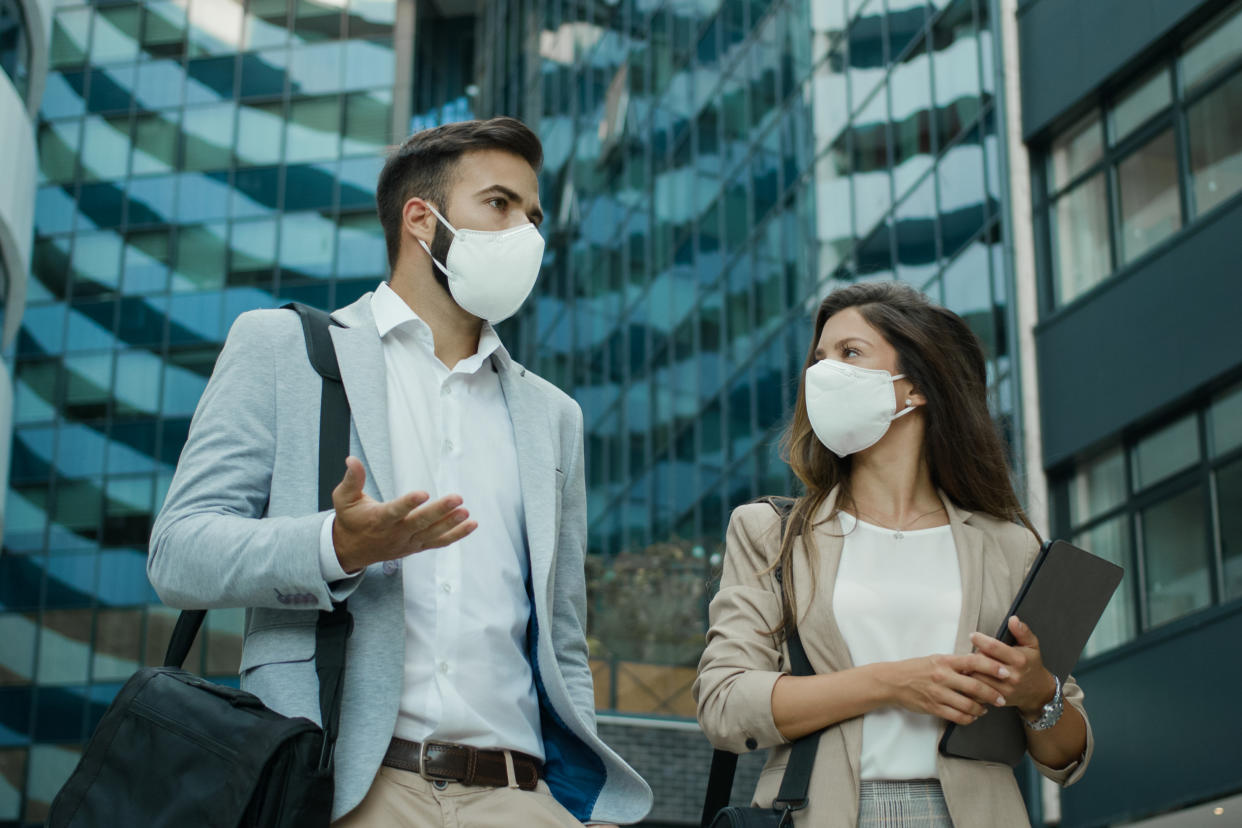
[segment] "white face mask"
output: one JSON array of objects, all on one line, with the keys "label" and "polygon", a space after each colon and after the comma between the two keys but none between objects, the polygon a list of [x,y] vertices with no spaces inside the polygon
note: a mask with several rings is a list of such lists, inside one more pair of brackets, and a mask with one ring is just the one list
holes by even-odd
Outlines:
[{"label": "white face mask", "polygon": [[893,382],[905,375],[894,376],[883,370],[862,368],[838,361],[824,359],[808,368],[805,375],[805,394],[808,418],[816,435],[826,447],[842,458],[872,446],[884,436],[893,420],[914,410],[915,406],[909,404],[900,413],[896,413],[896,396]]},{"label": "white face mask", "polygon": [[420,244],[447,278],[450,293],[457,304],[469,313],[496,324],[516,313],[531,291],[538,276],[544,252],[544,240],[533,223],[498,231],[486,231],[455,228],[429,203],[429,208],[454,235],[444,264],[435,259],[426,243],[420,239]]}]

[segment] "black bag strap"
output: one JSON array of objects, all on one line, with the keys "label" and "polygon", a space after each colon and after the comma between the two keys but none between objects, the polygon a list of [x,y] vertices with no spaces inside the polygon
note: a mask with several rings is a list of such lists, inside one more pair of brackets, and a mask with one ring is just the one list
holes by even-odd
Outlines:
[{"label": "black bag strap", "polygon": [[[322,380],[319,445],[318,507],[321,511],[333,508],[331,494],[343,471],[349,448],[350,410],[329,330],[335,322],[323,311],[298,303],[290,303],[282,307],[296,312],[302,325],[308,358]],[[330,611],[319,611],[316,636],[316,670],[320,687],[320,707],[325,737],[320,759],[320,769],[331,767],[335,741],[338,733],[345,660],[346,641],[352,630],[353,620],[343,600]],[[188,610],[181,613],[171,636],[164,663],[165,667],[181,668],[205,618],[206,610]]]},{"label": "black bag strap", "polygon": [[[794,743],[778,795],[772,804],[773,810],[783,810],[787,813],[804,808],[807,804],[809,785],[822,730],[800,738]],[[738,755],[730,751],[717,749],[713,754],[700,828],[708,828],[719,811],[728,806],[735,777]],[[787,640],[790,656],[791,676],[815,675],[795,627]],[[773,499],[765,500],[780,515],[782,539],[783,538],[792,502]],[[782,582],[782,569],[778,566],[774,574],[778,584]]]}]

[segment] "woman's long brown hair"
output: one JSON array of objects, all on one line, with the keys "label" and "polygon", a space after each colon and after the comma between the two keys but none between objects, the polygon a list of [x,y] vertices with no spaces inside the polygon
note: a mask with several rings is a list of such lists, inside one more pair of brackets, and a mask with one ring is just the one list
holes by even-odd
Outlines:
[{"label": "woman's long brown hair", "polygon": [[781,441],[781,454],[806,489],[794,502],[782,537],[778,565],[786,577],[782,578],[782,623],[770,632],[783,641],[795,629],[797,614],[791,573],[795,538],[802,535],[812,568],[817,555],[812,520],[833,489],[840,488],[833,510],[821,523],[832,521],[843,506],[854,506],[851,488],[852,455],[839,459],[814,435],[806,410],[805,370],[817,362],[814,352],[828,318],[851,306],[894,347],[898,355],[898,369],[927,400],[920,410],[925,422],[923,453],[933,484],[960,508],[1023,524],[1038,536],[1014,492],[1004,444],[987,407],[986,363],[982,347],[976,335],[956,313],[931,303],[924,295],[899,281],[855,284],[832,292],[820,305],[801,378],[795,410]]}]

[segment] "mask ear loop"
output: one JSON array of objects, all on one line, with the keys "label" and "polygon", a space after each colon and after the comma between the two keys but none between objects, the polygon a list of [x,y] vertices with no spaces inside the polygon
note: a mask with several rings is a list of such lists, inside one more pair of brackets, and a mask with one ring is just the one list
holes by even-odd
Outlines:
[{"label": "mask ear loop", "polygon": [[[906,408],[897,413],[891,418],[890,422],[895,420],[915,410],[918,406],[914,406],[909,398],[905,399]],[[905,374],[899,374],[892,377],[892,381],[905,378]]]},{"label": "mask ear loop", "polygon": [[[433,256],[427,243],[421,239],[417,239],[418,243],[420,244],[436,267],[444,274],[446,278],[450,278],[451,275],[445,264],[443,264]],[[430,202],[425,202],[427,206],[439,220],[452,232],[455,237],[459,234],[457,231]]]}]

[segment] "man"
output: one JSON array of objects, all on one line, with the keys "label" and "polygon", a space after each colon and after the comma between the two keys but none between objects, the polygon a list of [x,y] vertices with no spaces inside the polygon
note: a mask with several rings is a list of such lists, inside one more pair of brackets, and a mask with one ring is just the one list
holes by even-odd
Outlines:
[{"label": "man", "polygon": [[450,124],[414,134],[390,155],[378,180],[377,201],[391,268],[391,280],[337,313],[331,333],[352,412],[351,455],[329,513],[317,512],[319,377],[308,363],[298,316],[287,310],[250,311],[236,320],[199,404],[170,489],[152,533],[148,572],[162,600],[174,607],[247,606],[241,685],[280,713],[320,720],[314,664],[316,613],[347,597],[356,626],[348,644],[333,816],[343,828],[440,825],[552,826],[638,821],[652,804],[649,787],[595,735],[593,686],[585,637],[585,493],[581,410],[570,398],[512,360],[490,325],[514,313],[532,288],[542,256],[537,174],[543,155],[537,136],[515,119]]}]

